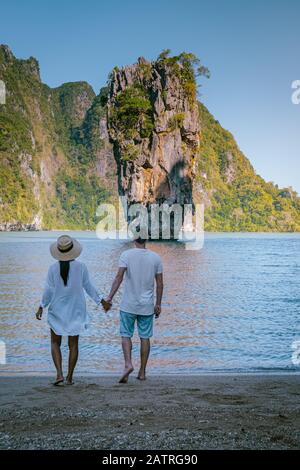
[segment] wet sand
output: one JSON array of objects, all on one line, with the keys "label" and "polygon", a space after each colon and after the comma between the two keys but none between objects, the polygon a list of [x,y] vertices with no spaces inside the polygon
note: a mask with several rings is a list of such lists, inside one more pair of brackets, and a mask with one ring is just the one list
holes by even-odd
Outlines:
[{"label": "wet sand", "polygon": [[300,375],[265,375],[209,376],[150,376],[147,381],[141,382],[131,376],[128,385],[118,384],[116,377],[78,377],[75,386],[54,387],[50,385],[50,377],[0,377],[0,449],[155,449],[159,450],[190,449],[300,449]]}]

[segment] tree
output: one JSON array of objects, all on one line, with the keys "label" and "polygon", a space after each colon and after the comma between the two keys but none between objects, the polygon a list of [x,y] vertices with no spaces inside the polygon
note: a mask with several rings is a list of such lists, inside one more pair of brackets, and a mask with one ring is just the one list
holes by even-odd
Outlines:
[{"label": "tree", "polygon": [[169,49],[163,49],[161,53],[159,55],[157,59],[158,60],[164,60],[169,57],[169,56],[171,52],[171,50]]}]

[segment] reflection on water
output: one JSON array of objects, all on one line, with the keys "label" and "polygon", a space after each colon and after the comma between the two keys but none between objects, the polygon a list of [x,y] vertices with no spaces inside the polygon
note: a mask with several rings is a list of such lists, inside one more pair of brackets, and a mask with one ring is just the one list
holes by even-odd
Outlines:
[{"label": "reflection on water", "polygon": [[[150,362],[152,372],[193,373],[211,371],[295,369],[291,362],[292,342],[300,338],[299,325],[300,301],[299,285],[300,277],[300,234],[206,234],[203,250],[197,251],[186,251],[183,245],[175,242],[149,243],[149,247],[160,254],[164,263],[165,291],[162,317],[155,322],[155,331]],[[7,352],[7,365],[0,365],[0,371],[34,372],[54,370],[50,358],[49,334],[45,317],[42,322],[36,321],[34,313],[38,305],[48,267],[53,261],[49,254],[48,245],[58,234],[54,232],[33,233],[0,233],[0,340],[5,341]],[[82,337],[78,371],[88,373],[119,372],[122,357],[118,332],[118,305],[120,297],[118,292],[112,312],[106,314],[88,301],[92,322],[88,335]],[[75,236],[83,243],[84,249],[81,259],[87,264],[95,283],[104,295],[108,293],[116,269],[120,253],[129,246],[125,241],[99,241],[91,232],[76,232]],[[138,338],[135,337],[133,350],[136,364],[138,359]],[[64,340],[64,355],[68,351]]]}]

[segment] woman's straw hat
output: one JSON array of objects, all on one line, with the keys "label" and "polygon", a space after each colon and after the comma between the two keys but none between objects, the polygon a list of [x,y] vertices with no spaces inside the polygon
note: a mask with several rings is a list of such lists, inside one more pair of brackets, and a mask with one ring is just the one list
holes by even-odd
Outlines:
[{"label": "woman's straw hat", "polygon": [[81,244],[75,239],[67,235],[63,235],[58,238],[56,242],[52,243],[50,247],[50,252],[52,256],[56,259],[60,261],[68,261],[72,260],[76,258],[81,254],[82,248]]}]

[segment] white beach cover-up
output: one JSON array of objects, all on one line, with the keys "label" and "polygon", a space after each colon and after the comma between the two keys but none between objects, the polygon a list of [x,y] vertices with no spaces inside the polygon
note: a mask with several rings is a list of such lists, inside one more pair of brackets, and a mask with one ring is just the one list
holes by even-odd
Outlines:
[{"label": "white beach cover-up", "polygon": [[86,307],[86,303],[84,291],[99,305],[101,299],[96,289],[90,281],[87,268],[84,263],[74,260],[70,262],[69,276],[66,287],[60,274],[60,268],[59,261],[50,266],[42,299],[41,304],[43,308],[48,306],[48,324],[55,334],[63,336],[76,336],[81,334],[88,328],[89,322],[89,316]]}]

